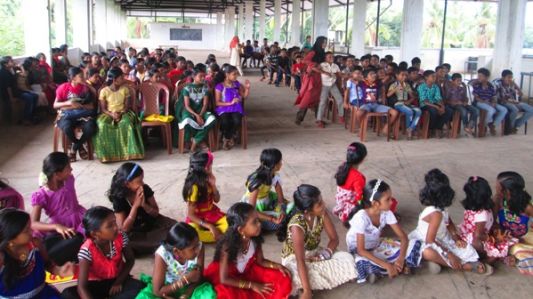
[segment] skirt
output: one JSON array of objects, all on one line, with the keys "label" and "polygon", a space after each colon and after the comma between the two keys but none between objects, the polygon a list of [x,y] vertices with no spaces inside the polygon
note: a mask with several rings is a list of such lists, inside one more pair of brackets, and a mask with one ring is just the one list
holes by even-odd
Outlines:
[{"label": "skirt", "polygon": [[510,248],[510,254],[514,256],[517,260],[516,266],[521,273],[527,275],[533,275],[533,232],[528,232],[523,238],[524,243],[519,243]]},{"label": "skirt", "polygon": [[[463,248],[458,247],[448,233],[444,238],[438,240],[438,242],[461,260],[461,264],[473,263],[479,261],[479,256],[476,250],[472,245],[468,244]],[[451,264],[448,258],[442,254],[442,249],[435,244],[426,244],[425,241],[415,229],[409,236],[410,241],[417,240],[421,242],[421,254],[425,249],[431,248],[436,251],[447,264],[451,267]]]},{"label": "skirt", "polygon": [[[189,298],[192,299],[216,299],[216,293],[210,283],[204,282],[197,285]],[[153,290],[152,277],[149,276],[141,272],[140,279],[146,286],[134,299],[157,299],[162,298],[154,295]],[[188,287],[184,287],[178,291],[170,297],[174,298],[178,298],[186,293]]]},{"label": "skirt", "polygon": [[[328,290],[355,279],[358,277],[354,266],[354,259],[352,255],[346,252],[339,251],[334,253],[331,259],[317,262],[310,262],[306,261],[306,265],[309,280],[312,290]],[[298,290],[302,288],[302,284],[299,277],[296,259],[294,254],[282,259],[282,264],[289,269],[292,274],[292,295],[296,295]],[[318,249],[306,252],[306,256],[312,256],[323,248],[318,248]]]},{"label": "skirt", "polygon": [[105,114],[101,114],[97,119],[98,131],[93,140],[96,156],[103,162],[113,162],[140,159],[144,159],[144,146],[141,131],[141,124],[140,119],[136,116],[134,112],[130,111],[122,115],[120,122],[115,123],[111,117]]}]

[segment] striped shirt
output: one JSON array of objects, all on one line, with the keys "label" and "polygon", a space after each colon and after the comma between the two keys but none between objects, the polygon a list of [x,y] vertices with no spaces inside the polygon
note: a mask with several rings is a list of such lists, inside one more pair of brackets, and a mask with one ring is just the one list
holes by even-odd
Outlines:
[{"label": "striped shirt", "polygon": [[[78,254],[78,260],[82,260],[82,259],[87,261],[92,262],[92,256],[88,248],[81,248]],[[110,242],[111,246],[110,252],[104,256],[110,259],[114,257],[117,253],[116,249],[114,245],[114,242]],[[122,241],[123,248],[126,248],[129,242],[128,236],[125,232],[121,232],[123,240]]]},{"label": "striped shirt", "polygon": [[482,83],[478,82],[477,82],[473,84],[473,94],[483,101],[491,101],[489,102],[495,101],[496,94],[496,90],[493,85],[489,82],[487,82],[487,86],[485,88]]}]

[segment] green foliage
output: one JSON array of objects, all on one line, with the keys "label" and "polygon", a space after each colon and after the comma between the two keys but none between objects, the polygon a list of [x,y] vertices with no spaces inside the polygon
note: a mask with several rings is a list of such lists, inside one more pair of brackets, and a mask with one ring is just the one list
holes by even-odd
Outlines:
[{"label": "green foliage", "polygon": [[0,0],[0,56],[9,55],[13,56],[24,55],[24,39],[23,20],[20,9],[21,0]]}]

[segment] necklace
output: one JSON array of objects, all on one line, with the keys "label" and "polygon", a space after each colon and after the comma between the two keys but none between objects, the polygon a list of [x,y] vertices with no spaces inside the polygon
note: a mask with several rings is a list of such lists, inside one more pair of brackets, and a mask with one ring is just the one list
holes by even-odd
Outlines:
[{"label": "necklace", "polygon": [[250,246],[251,239],[249,239],[246,246],[242,250],[243,255],[246,255],[248,253]]},{"label": "necklace", "polygon": [[[101,247],[98,243],[94,242],[97,247],[104,255],[105,257],[106,255],[104,250],[105,249]],[[112,250],[112,243],[113,242],[109,241],[109,254],[111,254]]]}]

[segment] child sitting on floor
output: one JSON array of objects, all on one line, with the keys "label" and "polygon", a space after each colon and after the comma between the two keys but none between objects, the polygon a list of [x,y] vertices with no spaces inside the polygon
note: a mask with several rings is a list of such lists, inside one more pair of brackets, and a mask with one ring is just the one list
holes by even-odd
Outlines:
[{"label": "child sitting on floor", "polygon": [[[261,164],[257,170],[249,176],[246,182],[246,193],[241,200],[250,204],[255,207],[257,211],[262,224],[262,229],[266,231],[277,231],[284,218],[292,209],[293,205],[287,205],[283,192],[279,172],[282,166],[282,153],[277,149],[272,148],[268,149],[264,149],[261,154],[260,159]],[[273,186],[275,191],[270,190]]]},{"label": "child sitting on floor", "polygon": [[[346,240],[349,251],[355,255],[355,264],[358,274],[358,283],[368,280],[371,284],[375,282],[377,275],[388,275],[391,279],[401,273],[410,274],[410,269],[418,266],[420,262],[421,241],[409,241],[407,237],[390,208],[392,204],[392,192],[388,184],[379,179],[370,181],[365,187],[363,199],[359,209],[355,209],[352,213],[353,217],[349,220],[350,228],[346,236]],[[381,237],[381,232],[388,224],[400,240],[398,241]]]},{"label": "child sitting on floor", "polygon": [[339,166],[335,178],[337,183],[336,204],[332,212],[345,224],[347,223],[349,215],[362,199],[364,187],[366,183],[366,178],[358,169],[360,165],[365,159],[367,154],[367,150],[365,145],[358,142],[354,142],[348,146],[346,157],[346,162]]},{"label": "child sitting on floor", "polygon": [[229,228],[224,237],[217,245],[214,260],[208,267],[204,273],[206,277],[215,287],[218,299],[282,299],[287,298],[291,291],[291,280],[289,271],[283,266],[264,258],[262,249],[261,224],[257,213],[252,205],[245,203],[235,203],[228,211],[228,218]]},{"label": "child sitting on floor", "polygon": [[166,235],[168,231],[176,221],[159,213],[159,208],[154,196],[154,192],[148,185],[144,183],[144,172],[140,165],[136,163],[126,162],[116,172],[112,179],[111,186],[107,194],[109,199],[113,205],[113,209],[117,219],[117,223],[120,230],[128,234],[129,240],[129,247],[133,250],[136,255],[148,254],[152,254]]},{"label": "child sitting on floor", "polygon": [[432,169],[425,176],[425,185],[420,192],[420,202],[426,207],[421,213],[418,220],[418,224],[415,230],[410,233],[409,238],[415,240],[422,242],[422,257],[429,262],[430,272],[435,274],[440,272],[442,266],[450,267],[455,270],[470,271],[480,274],[489,275],[493,273],[493,268],[489,265],[480,262],[478,254],[473,246],[463,241],[458,234],[454,224],[449,216],[447,208],[451,206],[455,193],[450,185],[449,178],[438,169]]},{"label": "child sitting on floor", "polygon": [[190,158],[190,164],[189,169],[182,192],[183,198],[187,203],[187,215],[186,222],[192,226],[197,232],[201,242],[212,243],[219,239],[226,231],[228,226],[225,214],[220,210],[216,204],[220,201],[220,195],[216,183],[216,179],[212,172],[213,156],[211,152],[206,152],[200,151],[192,154]]},{"label": "child sitting on floor", "polygon": [[16,208],[24,211],[24,199],[20,193],[9,185],[5,180],[0,179],[0,210],[6,208]]},{"label": "child sitting on floor", "polygon": [[166,238],[156,251],[154,264],[153,277],[151,278],[142,274],[140,279],[149,284],[137,295],[136,299],[179,298],[184,297],[194,299],[216,299],[216,293],[210,284],[206,282],[202,283],[202,276],[204,265],[204,249],[195,229],[186,223],[181,222],[174,225],[168,233]]}]

